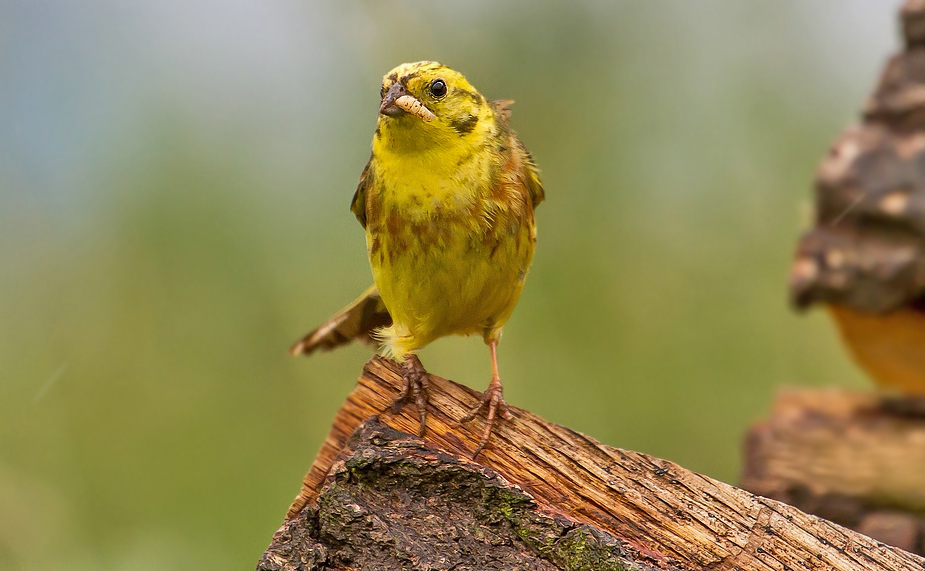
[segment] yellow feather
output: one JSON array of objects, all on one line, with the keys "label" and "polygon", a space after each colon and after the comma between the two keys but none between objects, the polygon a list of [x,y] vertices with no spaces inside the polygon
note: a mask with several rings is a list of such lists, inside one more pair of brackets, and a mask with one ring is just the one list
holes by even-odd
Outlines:
[{"label": "yellow feather", "polygon": [[[483,98],[461,74],[434,62],[401,65],[384,77],[383,94],[398,83],[436,116],[427,122],[412,114],[379,115],[364,192],[362,209],[373,276],[394,324],[379,331],[385,354],[398,360],[444,335],[481,333],[486,341],[497,339],[519,298],[533,254],[536,237],[533,210],[543,195],[534,164],[507,123],[506,104],[494,105]],[[437,98],[431,91],[435,81],[445,83],[445,95]]]},{"label": "yellow feather", "polygon": [[317,349],[329,349],[356,339],[371,339],[379,343],[381,353],[402,363],[403,389],[393,407],[412,399],[417,404],[423,436],[425,427],[426,373],[418,358],[405,358],[441,336],[480,334],[489,346],[493,377],[479,403],[463,420],[472,420],[482,407],[488,410],[485,430],[473,456],[477,456],[487,443],[496,418],[512,418],[503,397],[497,361],[497,342],[519,298],[532,260],[536,238],[534,209],[545,197],[534,162],[508,124],[510,101],[488,102],[461,74],[434,61],[400,65],[383,78],[379,115],[369,163],[363,171],[350,208],[366,231],[367,247],[375,286],[293,346],[293,354],[309,354]]},{"label": "yellow feather", "polygon": [[[535,164],[508,124],[510,101],[488,102],[461,74],[436,62],[419,62],[396,67],[383,78],[382,101],[369,162],[362,174],[350,208],[366,230],[369,259],[376,286],[295,345],[292,352],[309,354],[317,348],[329,348],[357,339],[378,341],[383,354],[399,361],[441,336],[481,334],[486,342],[498,339],[519,298],[532,259],[536,236],[533,208],[545,198]],[[444,89],[434,89],[438,80]]]}]

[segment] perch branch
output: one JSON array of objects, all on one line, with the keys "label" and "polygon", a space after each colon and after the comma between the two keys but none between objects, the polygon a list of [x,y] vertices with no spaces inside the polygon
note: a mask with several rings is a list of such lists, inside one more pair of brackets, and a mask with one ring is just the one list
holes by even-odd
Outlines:
[{"label": "perch branch", "polygon": [[[696,474],[666,460],[603,445],[590,438],[513,407],[514,420],[500,424],[477,465],[467,459],[478,442],[480,427],[458,423],[477,399],[473,390],[439,378],[432,380],[426,441],[410,435],[418,429],[411,410],[393,416],[386,411],[402,385],[396,365],[376,357],[367,365],[357,385],[343,406],[283,525],[261,563],[260,569],[286,569],[295,556],[310,569],[387,569],[390,565],[415,569],[448,569],[454,556],[456,569],[477,569],[491,559],[495,548],[535,556],[551,569],[855,570],[922,570],[925,566],[923,559],[781,503]],[[481,495],[453,496],[471,488],[474,477]],[[432,560],[427,547],[450,541]],[[566,555],[594,553],[593,563]],[[451,525],[455,539],[438,535]],[[484,553],[467,544],[484,540]],[[360,554],[371,548],[376,555]]]}]

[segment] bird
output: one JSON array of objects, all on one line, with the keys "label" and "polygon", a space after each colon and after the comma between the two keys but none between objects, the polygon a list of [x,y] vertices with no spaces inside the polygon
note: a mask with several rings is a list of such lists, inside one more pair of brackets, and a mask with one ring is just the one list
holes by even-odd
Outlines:
[{"label": "bird", "polygon": [[426,432],[426,409],[430,377],[416,353],[439,337],[480,334],[489,348],[492,376],[477,405],[461,420],[468,423],[485,410],[485,425],[473,459],[486,447],[498,417],[511,420],[499,373],[497,352],[502,330],[519,300],[532,262],[536,241],[535,209],[545,197],[537,165],[510,125],[510,100],[489,101],[458,72],[433,60],[398,65],[383,77],[370,159],[363,171],[349,208],[365,230],[367,249],[374,285],[290,348],[293,355],[308,355],[319,349],[328,350],[357,339],[378,347],[381,354],[401,364],[402,388],[391,409],[397,412],[412,400],[417,409],[422,437]]}]

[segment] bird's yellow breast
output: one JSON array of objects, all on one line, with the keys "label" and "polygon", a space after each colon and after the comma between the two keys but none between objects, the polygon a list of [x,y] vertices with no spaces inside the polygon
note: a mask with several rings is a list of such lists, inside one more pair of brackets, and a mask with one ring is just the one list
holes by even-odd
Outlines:
[{"label": "bird's yellow breast", "polygon": [[[487,341],[497,339],[519,298],[532,258],[535,241],[533,206],[542,199],[542,190],[531,159],[507,125],[505,105],[488,103],[461,75],[432,61],[401,66],[385,77],[382,91],[394,94],[383,98],[383,111],[378,120],[370,162],[361,179],[352,208],[366,229],[370,262],[375,282],[394,323],[381,332],[385,353],[400,360],[407,354],[444,335],[481,333]],[[402,113],[386,105],[400,93],[407,93],[427,107],[427,113]],[[434,98],[429,90],[437,80],[445,84]]]},{"label": "bird's yellow breast", "polygon": [[480,333],[489,337],[506,322],[518,300],[532,258],[535,235],[532,217],[499,210],[476,181],[483,174],[457,172],[443,177],[438,169],[426,169],[421,162],[398,160],[391,166],[403,173],[418,172],[418,176],[391,177],[387,166],[375,172],[376,179],[387,182],[371,187],[369,200],[378,212],[370,218],[367,228],[367,241],[374,278],[394,321],[395,336],[393,353],[397,356],[423,346],[443,335]]}]

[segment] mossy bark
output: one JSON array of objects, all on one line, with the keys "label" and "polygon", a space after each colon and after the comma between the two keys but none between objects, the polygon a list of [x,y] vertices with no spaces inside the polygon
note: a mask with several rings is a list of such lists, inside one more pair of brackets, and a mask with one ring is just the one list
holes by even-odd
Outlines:
[{"label": "mossy bark", "polygon": [[307,506],[279,530],[257,569],[268,571],[296,570],[359,569],[371,571],[405,569],[504,570],[527,569],[542,571],[643,571],[655,568],[640,562],[640,554],[616,538],[590,526],[540,513],[533,498],[492,470],[427,446],[421,439],[387,428],[375,416],[361,425],[334,466],[314,506]]}]

